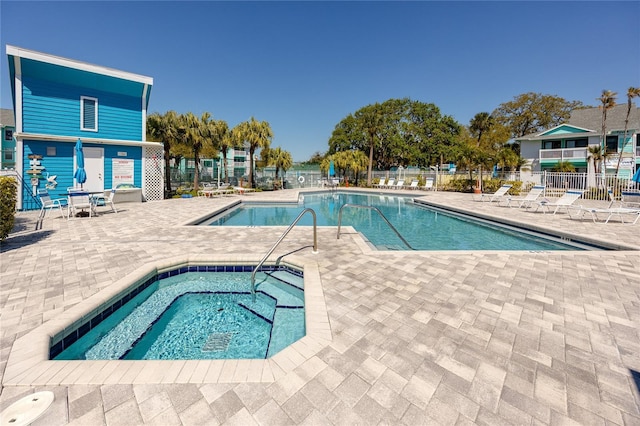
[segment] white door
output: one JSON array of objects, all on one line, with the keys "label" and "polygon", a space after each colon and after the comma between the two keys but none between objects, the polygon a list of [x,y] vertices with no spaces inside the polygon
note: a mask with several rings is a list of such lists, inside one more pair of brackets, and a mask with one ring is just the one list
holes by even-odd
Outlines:
[{"label": "white door", "polygon": [[87,180],[83,186],[88,192],[97,192],[104,191],[104,149],[97,147],[84,147],[83,150],[85,161],[85,169],[87,177]]}]

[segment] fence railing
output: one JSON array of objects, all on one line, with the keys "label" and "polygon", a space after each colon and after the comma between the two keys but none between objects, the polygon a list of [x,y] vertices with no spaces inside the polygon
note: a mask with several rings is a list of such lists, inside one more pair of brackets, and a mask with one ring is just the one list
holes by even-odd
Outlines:
[{"label": "fence railing", "polygon": [[[516,172],[485,173],[483,179],[498,179],[506,181],[521,181],[523,190],[526,190],[534,185],[546,185],[546,195],[550,197],[560,196],[569,189],[580,189],[585,190],[584,198],[596,200],[608,200],[607,189],[613,189],[614,193],[618,194],[623,190],[634,188],[638,185],[628,179],[623,179],[610,175],[569,172]],[[298,188],[319,188],[329,184],[327,174],[319,171],[301,171],[289,170],[276,179],[273,172],[257,171],[256,176],[257,187],[264,189],[283,188],[287,189]],[[413,179],[419,179],[423,182],[428,178],[433,178],[438,184],[438,189],[452,179],[469,179],[469,172],[451,173],[447,171],[421,170],[405,170],[372,171],[373,180],[392,177],[397,181],[402,178],[408,186]],[[192,175],[172,175],[172,184],[191,184],[193,179]],[[362,173],[357,184],[362,185],[366,180],[366,173]],[[351,177],[348,181],[349,186],[356,186],[356,181]],[[348,182],[340,176],[340,184],[344,186]],[[210,181],[212,177],[203,177],[202,182]],[[473,179],[477,178],[477,173],[473,173]]]}]

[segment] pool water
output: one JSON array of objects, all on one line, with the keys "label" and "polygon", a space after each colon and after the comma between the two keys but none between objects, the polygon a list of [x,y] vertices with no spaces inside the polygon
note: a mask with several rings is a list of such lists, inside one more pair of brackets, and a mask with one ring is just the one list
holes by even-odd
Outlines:
[{"label": "pool water", "polygon": [[[530,251],[551,250],[577,250],[575,246],[527,233],[520,232],[496,225],[491,225],[474,220],[440,212],[414,203],[412,197],[376,194],[337,193],[304,194],[296,205],[244,203],[202,224],[213,226],[289,226],[304,208],[312,208],[316,213],[318,226],[337,226],[340,207],[345,204],[358,204],[377,207],[410,245],[415,250],[526,250]],[[343,209],[341,226],[353,226],[375,247],[382,250],[407,250],[408,248],[385,222],[378,213],[370,209],[348,207]],[[312,216],[306,215],[297,223],[301,225],[313,225]]]},{"label": "pool water", "polygon": [[265,273],[260,272],[256,275],[257,291],[255,302],[249,293],[251,272],[190,272],[158,280],[54,358],[58,360],[85,359],[101,360],[110,359],[145,360],[176,359],[262,359],[270,357],[305,335],[304,295],[302,278],[283,271]]}]

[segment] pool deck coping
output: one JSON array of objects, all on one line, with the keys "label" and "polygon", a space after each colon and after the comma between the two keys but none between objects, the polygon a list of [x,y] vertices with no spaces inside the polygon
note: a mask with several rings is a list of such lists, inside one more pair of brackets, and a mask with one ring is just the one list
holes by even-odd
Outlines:
[{"label": "pool deck coping", "polygon": [[[79,384],[88,385],[105,383],[105,374],[109,375],[108,383],[121,384],[150,383],[188,383],[273,382],[294,369],[321,350],[331,342],[331,331],[320,276],[317,265],[307,261],[301,265],[296,263],[295,255],[280,264],[304,269],[305,320],[306,332],[304,337],[267,359],[199,360],[142,360],[138,361],[118,360],[49,360],[50,345],[75,330],[116,301],[132,287],[162,272],[182,267],[214,265],[249,265],[258,263],[260,258],[253,256],[225,255],[210,256],[204,255],[190,255],[182,258],[160,261],[145,265],[103,290],[16,340],[8,360],[4,376],[3,386],[54,386]],[[171,365],[180,365],[180,369],[173,369]],[[171,374],[175,371],[183,371],[179,374]],[[265,262],[269,266],[275,262]]]}]

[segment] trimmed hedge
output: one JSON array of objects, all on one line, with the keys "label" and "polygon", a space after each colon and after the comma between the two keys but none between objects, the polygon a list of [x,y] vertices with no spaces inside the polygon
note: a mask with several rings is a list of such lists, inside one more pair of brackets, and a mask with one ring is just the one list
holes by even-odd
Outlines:
[{"label": "trimmed hedge", "polygon": [[15,212],[17,196],[17,181],[12,177],[0,176],[0,241],[5,240],[13,228],[15,217]]}]

